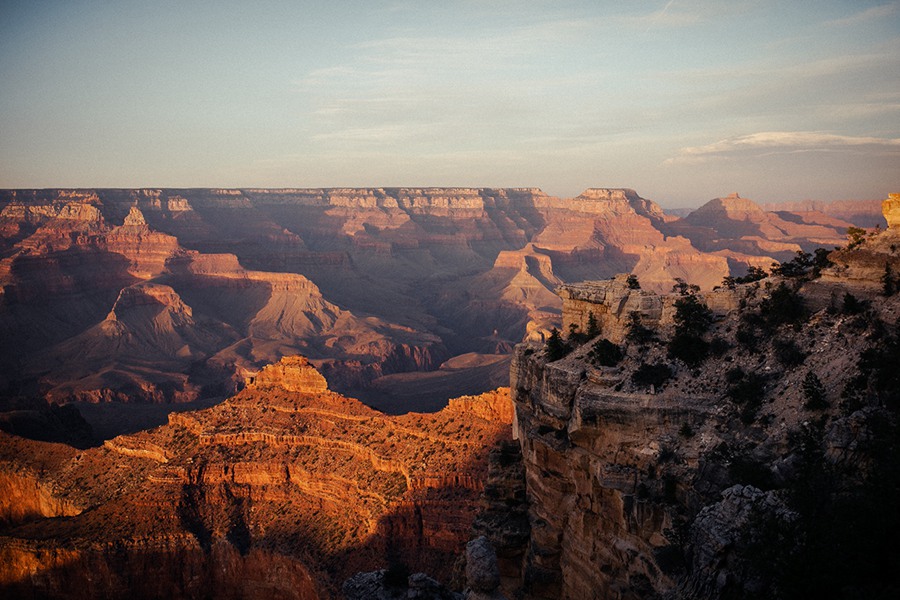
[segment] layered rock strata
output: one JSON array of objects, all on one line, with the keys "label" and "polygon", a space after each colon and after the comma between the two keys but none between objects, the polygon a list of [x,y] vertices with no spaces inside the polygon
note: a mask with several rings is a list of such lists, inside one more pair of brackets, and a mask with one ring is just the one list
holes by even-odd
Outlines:
[{"label": "layered rock strata", "polygon": [[108,440],[103,446],[84,451],[2,435],[0,463],[0,516],[5,524],[0,539],[0,588],[8,593],[87,598],[118,596],[128,589],[131,596],[193,597],[205,589],[227,597],[331,598],[341,581],[355,571],[385,566],[389,557],[448,581],[453,561],[468,539],[487,471],[487,449],[498,440],[508,438],[512,412],[507,390],[455,400],[440,413],[389,417],[328,390],[321,375],[302,357],[290,357],[259,372],[244,391],[215,407],[201,411],[170,414],[168,426]]},{"label": "layered rock strata", "polygon": [[[366,392],[374,380],[395,373],[432,371],[452,357],[469,354],[505,355],[522,339],[542,340],[559,321],[561,303],[552,290],[561,283],[605,278],[620,272],[633,272],[648,291],[667,291],[677,277],[707,289],[753,265],[767,267],[774,258],[833,239],[840,225],[766,213],[742,198],[725,198],[681,223],[668,218],[657,205],[629,189],[589,189],[572,199],[555,198],[533,188],[351,188],[343,189],[183,189],[17,190],[0,192],[0,327],[7,342],[0,350],[0,393],[44,396],[54,401],[180,401],[233,393],[249,373],[292,352],[308,355],[336,389]],[[147,301],[142,310],[127,310],[126,299]],[[157,286],[168,286],[168,294],[147,294]],[[461,389],[448,380],[446,397]],[[87,347],[87,361],[71,360]]]}]

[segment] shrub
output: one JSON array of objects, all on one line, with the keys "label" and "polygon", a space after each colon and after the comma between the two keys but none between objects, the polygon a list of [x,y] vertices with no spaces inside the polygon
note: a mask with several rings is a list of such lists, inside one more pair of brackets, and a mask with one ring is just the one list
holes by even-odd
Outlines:
[{"label": "shrub", "polygon": [[742,422],[748,425],[754,421],[757,413],[762,404],[765,390],[765,378],[755,373],[746,373],[741,370],[739,377],[734,370],[731,384],[726,392],[726,396],[733,402],[741,407],[740,417]]},{"label": "shrub", "polygon": [[686,283],[682,278],[675,277],[675,283],[672,288],[672,292],[681,294],[682,295],[693,294],[700,291],[700,287],[698,285]]},{"label": "shrub", "polygon": [[868,398],[867,390],[868,384],[868,378],[864,373],[859,373],[846,381],[842,389],[840,396],[842,401],[840,407],[844,414],[848,415],[862,408],[866,405]]},{"label": "shrub", "polygon": [[717,336],[713,338],[710,342],[709,347],[709,351],[712,355],[717,356],[722,356],[731,349],[731,344],[725,339]]},{"label": "shrub", "polygon": [[885,261],[884,273],[881,279],[883,287],[882,288],[882,292],[884,296],[889,297],[895,294],[900,283],[897,279],[894,278],[893,272],[890,264]]},{"label": "shrub", "polygon": [[684,295],[675,302],[676,311],[674,316],[675,326],[675,333],[668,347],[670,357],[679,359],[691,366],[697,366],[706,358],[709,351],[709,344],[701,337],[708,329],[712,322],[712,312],[694,293]]},{"label": "shrub", "polygon": [[660,449],[657,459],[658,463],[664,463],[675,460],[676,456],[676,453],[674,449],[664,444]]},{"label": "shrub", "polygon": [[726,374],[726,382],[731,385],[740,381],[745,377],[745,373],[741,367],[737,366],[729,370]]},{"label": "shrub", "polygon": [[848,228],[846,233],[849,241],[847,248],[852,249],[861,245],[865,240],[866,230],[862,228],[852,226]]},{"label": "shrub", "polygon": [[656,339],[655,333],[650,329],[646,327],[642,324],[641,314],[637,311],[630,311],[627,327],[626,340],[635,343],[643,345],[651,342]]},{"label": "shrub", "polygon": [[707,331],[712,322],[712,312],[705,303],[698,299],[695,294],[687,294],[675,301],[674,305],[676,310],[674,317],[676,327],[676,331],[698,335],[701,335]]},{"label": "shrub", "polygon": [[611,367],[616,365],[623,359],[623,353],[620,347],[607,339],[604,338],[599,340],[593,345],[591,350],[588,355],[591,362],[598,366],[604,366]]},{"label": "shrub", "polygon": [[588,339],[592,339],[600,335],[601,331],[597,320],[593,312],[589,310],[588,318],[587,335]]},{"label": "shrub", "polygon": [[806,358],[806,354],[793,340],[785,339],[775,339],[773,343],[774,348],[775,358],[784,366],[789,368],[798,366],[804,362]]},{"label": "shrub", "polygon": [[662,388],[672,376],[672,372],[669,366],[664,363],[643,363],[632,375],[631,379],[635,385],[648,387],[652,385],[657,390]]},{"label": "shrub", "polygon": [[683,422],[679,430],[679,434],[683,437],[688,439],[694,437],[695,433],[693,429],[689,423]]},{"label": "shrub", "polygon": [[707,357],[709,352],[709,343],[704,340],[700,337],[689,333],[676,333],[669,343],[668,350],[668,354],[670,358],[682,360],[687,366],[695,367],[702,363]]},{"label": "shrub", "polygon": [[567,341],[571,344],[576,346],[581,345],[587,341],[587,335],[578,331],[579,327],[576,323],[571,323],[569,326],[569,333],[567,337]]},{"label": "shrub", "polygon": [[782,281],[771,293],[769,297],[764,299],[760,304],[760,315],[764,323],[771,328],[784,324],[800,324],[806,317],[806,310],[801,296]]},{"label": "shrub", "polygon": [[845,291],[841,312],[841,313],[847,315],[852,315],[861,314],[867,307],[865,302],[860,300],[850,293]]},{"label": "shrub", "polygon": [[758,340],[754,328],[747,323],[741,323],[736,331],[735,338],[739,345],[743,348],[751,352],[756,352],[758,349]]},{"label": "shrub", "polygon": [[747,273],[743,276],[738,277],[726,276],[723,280],[723,284],[730,289],[734,288],[736,284],[744,284],[759,281],[768,277],[768,273],[760,267],[756,266],[749,266]]},{"label": "shrub", "polygon": [[813,266],[813,257],[811,254],[798,250],[795,257],[789,261],[785,261],[780,263],[773,263],[772,268],[772,274],[787,277],[800,277],[806,275]]},{"label": "shrub", "polygon": [[818,248],[814,251],[812,275],[817,278],[820,276],[822,269],[832,267],[834,264],[828,257],[831,251],[823,248]]},{"label": "shrub", "polygon": [[632,274],[627,277],[626,282],[628,289],[641,289],[641,287],[638,278]]},{"label": "shrub", "polygon": [[861,374],[868,383],[871,390],[878,396],[882,403],[893,409],[900,408],[900,337],[891,336],[880,341],[877,346],[869,347],[861,353],[858,365]]}]

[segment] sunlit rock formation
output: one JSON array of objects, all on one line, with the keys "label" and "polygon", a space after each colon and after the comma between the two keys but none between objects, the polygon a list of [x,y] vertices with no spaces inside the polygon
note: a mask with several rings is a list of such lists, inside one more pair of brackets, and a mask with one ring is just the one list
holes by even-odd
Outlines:
[{"label": "sunlit rock formation", "polygon": [[245,390],[215,407],[201,411],[170,414],[167,426],[106,441],[103,446],[82,451],[67,446],[31,441],[0,433],[0,592],[16,595],[42,590],[51,597],[101,598],[129,593],[136,596],[193,597],[206,592],[234,598],[331,598],[344,578],[357,571],[385,567],[394,559],[449,581],[454,560],[468,540],[487,469],[489,448],[498,440],[508,439],[513,410],[505,388],[479,396],[455,399],[441,412],[390,417],[328,390],[323,377],[302,357],[288,357],[259,371]]},{"label": "sunlit rock formation", "polygon": [[882,206],[883,214],[889,228],[892,229],[896,229],[900,228],[900,194],[891,193],[888,198],[883,201]]}]

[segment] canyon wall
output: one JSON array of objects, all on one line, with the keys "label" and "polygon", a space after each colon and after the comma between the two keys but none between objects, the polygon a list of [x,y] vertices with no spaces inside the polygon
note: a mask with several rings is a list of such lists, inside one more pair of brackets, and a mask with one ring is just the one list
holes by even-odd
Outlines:
[{"label": "canyon wall", "polygon": [[[685,292],[666,296],[630,287],[626,276],[561,287],[564,325],[574,324],[585,332],[590,312],[598,322],[598,337],[570,345],[564,358],[549,357],[544,344],[524,343],[514,353],[510,382],[515,410],[513,434],[521,446],[530,534],[515,556],[521,557],[518,588],[525,598],[734,598],[827,596],[834,590],[891,589],[897,579],[889,569],[859,567],[896,558],[890,540],[899,528],[878,516],[900,497],[891,455],[900,445],[896,417],[896,354],[899,342],[900,295],[883,284],[884,264],[896,266],[896,234],[890,230],[831,256],[836,264],[818,278],[810,274],[785,279],[773,277],[710,292]],[[679,306],[689,297],[711,308],[711,321],[701,337],[708,345],[699,359],[673,354],[671,340],[679,334]],[[656,339],[630,337],[630,312],[638,312]],[[871,518],[858,514],[862,505],[879,507]],[[851,568],[844,559],[854,551],[862,556]],[[622,355],[597,354],[612,343]]]},{"label": "canyon wall", "polygon": [[[343,189],[109,189],[0,191],[0,326],[5,342],[0,350],[0,395],[44,397],[53,401],[184,401],[236,392],[248,375],[290,353],[308,355],[335,389],[364,393],[393,373],[432,372],[456,356],[506,354],[523,339],[541,340],[559,323],[561,304],[553,289],[561,283],[601,279],[623,271],[635,274],[646,291],[668,291],[677,277],[708,289],[751,265],[764,266],[801,248],[842,237],[841,223],[799,223],[765,212],[741,197],[720,198],[681,223],[666,217],[658,206],[629,189],[589,189],[573,199],[555,198],[533,188],[351,188]],[[435,388],[440,380],[448,398],[458,387],[454,378],[428,377]]]}]

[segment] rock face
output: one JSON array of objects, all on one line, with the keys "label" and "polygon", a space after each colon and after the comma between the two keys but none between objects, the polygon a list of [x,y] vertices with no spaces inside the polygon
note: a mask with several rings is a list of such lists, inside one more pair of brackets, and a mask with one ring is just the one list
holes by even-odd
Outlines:
[{"label": "rock face", "polygon": [[888,198],[883,201],[882,206],[883,215],[890,229],[896,229],[900,228],[900,194],[895,194],[891,193]]},{"label": "rock face", "polygon": [[752,486],[743,486],[738,484],[723,491],[719,502],[704,507],[696,517],[692,526],[690,543],[696,549],[691,564],[692,575],[688,589],[681,591],[693,597],[716,597],[724,594],[729,587],[740,587],[740,590],[729,590],[731,594],[752,596],[766,593],[768,587],[764,578],[753,572],[758,565],[749,565],[745,557],[751,544],[759,542],[759,524],[767,519],[788,531],[800,516],[788,508],[778,494],[772,491],[764,492]]},{"label": "rock face", "polygon": [[0,263],[0,322],[6,343],[0,349],[0,393],[38,395],[57,403],[75,400],[179,402],[233,391],[243,384],[243,376],[291,351],[312,354],[338,386],[359,385],[390,372],[435,368],[447,355],[437,336],[376,318],[359,318],[325,299],[317,286],[302,274],[246,270],[234,254],[206,253],[184,248],[211,232],[193,212],[187,198],[155,192],[49,192],[13,193],[3,207],[0,222],[6,251]]},{"label": "rock face", "polygon": [[[865,532],[847,524],[849,517],[841,508],[847,500],[886,507],[900,500],[900,481],[890,474],[892,461],[866,441],[878,437],[889,448],[900,448],[896,416],[896,352],[900,345],[900,294],[884,297],[872,289],[880,277],[872,272],[868,284],[843,276],[840,266],[818,280],[768,280],[695,296],[712,309],[713,323],[703,337],[716,350],[689,366],[666,348],[675,333],[676,296],[665,297],[628,287],[625,277],[562,287],[564,325],[577,324],[583,332],[590,311],[600,323],[601,335],[618,344],[623,356],[613,367],[597,363],[591,339],[559,360],[549,361],[541,344],[520,344],[513,358],[510,381],[515,408],[514,435],[522,447],[530,528],[522,575],[524,598],[706,598],[796,597],[829,593],[828,589],[891,589],[895,576],[845,565],[847,552],[864,552],[863,562],[880,560],[897,528],[875,518],[861,518]],[[892,230],[841,256],[849,263],[869,255],[889,260]],[[638,311],[653,328],[658,340],[627,341],[629,310]],[[848,293],[868,298],[865,318],[850,303],[841,308],[828,300]],[[648,366],[664,374],[657,380],[640,375]],[[829,564],[828,583],[819,580],[820,564]],[[867,535],[881,540],[868,546]]]},{"label": "rock face", "polygon": [[813,219],[817,221],[827,221],[833,219],[839,222],[853,224],[859,227],[868,227],[884,226],[884,220],[881,200],[848,200],[830,202],[808,201],[777,203],[764,203],[760,205],[766,211],[778,213],[787,213]]},{"label": "rock face", "polygon": [[472,600],[495,598],[499,600],[504,597],[497,592],[500,585],[500,574],[495,551],[486,537],[480,536],[466,544],[466,580],[468,588],[467,599]]},{"label": "rock face", "polygon": [[310,394],[317,394],[326,392],[328,388],[325,378],[310,364],[306,357],[300,356],[284,357],[279,363],[265,367],[257,374],[251,377],[249,382],[252,387],[260,389],[272,387],[279,387],[291,392],[296,392]]},{"label": "rock face", "polygon": [[37,442],[2,434],[0,441],[0,594],[29,595],[40,591],[51,597],[99,598],[119,595],[193,597],[205,589],[230,598],[322,598],[335,596],[339,583],[354,572],[384,567],[389,557],[448,581],[452,564],[468,539],[487,471],[487,451],[497,440],[508,439],[512,413],[507,389],[452,401],[442,412],[389,417],[326,389],[323,379],[303,357],[289,357],[260,371],[246,389],[216,407],[194,412],[170,413],[167,426],[106,441],[102,447],[79,451],[67,446]]},{"label": "rock face", "polygon": [[[670,329],[674,322],[676,296],[665,296],[631,287],[628,275],[621,274],[607,280],[585,282],[560,286],[557,291],[563,301],[562,325],[564,331],[574,330],[583,333],[587,332],[592,314],[603,337],[617,343],[623,342],[629,330],[631,315],[636,313],[642,325],[653,330]],[[699,295],[715,314],[722,315],[738,310],[740,306],[740,291],[719,288]]]},{"label": "rock face", "polygon": [[485,537],[496,551],[501,592],[509,598],[520,597],[523,591],[523,565],[530,535],[525,473],[520,447],[516,441],[502,442],[490,452],[487,477],[478,514],[473,525],[473,534],[477,537]]}]

